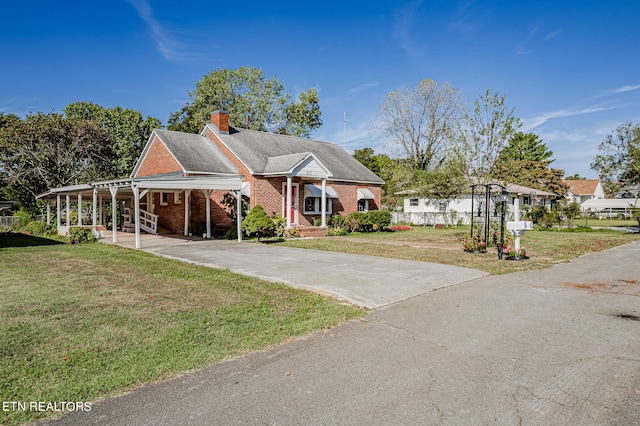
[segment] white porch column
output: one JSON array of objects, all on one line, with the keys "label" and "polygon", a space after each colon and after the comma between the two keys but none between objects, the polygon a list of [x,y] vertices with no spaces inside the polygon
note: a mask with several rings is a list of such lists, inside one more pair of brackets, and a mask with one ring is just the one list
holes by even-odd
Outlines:
[{"label": "white porch column", "polygon": [[189,200],[191,192],[191,190],[185,190],[184,193],[184,217],[185,215],[184,224],[184,235],[187,236],[189,235],[189,211],[190,207],[189,204]]},{"label": "white porch column", "polygon": [[286,216],[286,228],[291,228],[292,222],[291,214],[292,204],[292,177],[287,175],[286,194],[286,208],[285,212]]},{"label": "white porch column", "polygon": [[50,225],[51,223],[51,210],[50,201],[46,201],[46,209],[47,225]]},{"label": "white porch column", "polygon": [[82,226],[82,197],[81,193],[78,193],[78,198],[77,196],[78,201],[77,205],[78,217],[78,226]]},{"label": "white porch column", "polygon": [[58,194],[56,198],[56,203],[57,223],[57,227],[60,227],[61,225],[61,198],[59,194]]},{"label": "white porch column", "polygon": [[99,223],[100,225],[104,225],[104,221],[103,208],[104,207],[103,202],[103,197],[104,196],[100,195],[99,200]]},{"label": "white porch column", "polygon": [[236,224],[237,228],[238,242],[242,242],[242,197],[241,190],[236,191],[237,205],[237,219]]},{"label": "white porch column", "polygon": [[117,242],[117,202],[116,198],[117,192],[117,187],[113,186],[109,188],[112,198],[112,242],[115,243]]},{"label": "white porch column", "polygon": [[97,231],[97,188],[94,188],[93,193],[93,214],[92,223],[94,232]]},{"label": "white porch column", "polygon": [[205,194],[206,201],[206,238],[211,238],[211,222],[211,196],[212,190],[208,189],[204,190],[201,191]]},{"label": "white porch column", "polygon": [[65,204],[66,212],[66,222],[67,230],[70,226],[70,196],[68,193],[66,196],[66,206]]},{"label": "white porch column", "polygon": [[139,221],[140,213],[140,197],[139,188],[137,185],[133,185],[134,205],[134,213],[135,235],[135,248],[138,249],[140,248],[140,219]]},{"label": "white porch column", "polygon": [[321,203],[321,225],[322,227],[326,227],[326,178],[322,178],[322,191],[321,196],[322,194]]}]

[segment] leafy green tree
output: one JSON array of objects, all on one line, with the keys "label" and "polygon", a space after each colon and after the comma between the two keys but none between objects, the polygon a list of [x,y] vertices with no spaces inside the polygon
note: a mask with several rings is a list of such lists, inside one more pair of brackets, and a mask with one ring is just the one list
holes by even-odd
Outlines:
[{"label": "leafy green tree", "polygon": [[551,157],[553,153],[535,134],[518,132],[510,139],[509,143],[500,152],[490,171],[489,176],[502,182],[522,185],[558,194],[567,194],[567,187],[562,183],[564,171],[560,169],[551,168],[550,164],[554,161]]},{"label": "leafy green tree", "polygon": [[559,195],[566,195],[568,190],[567,186],[562,182],[564,174],[564,170],[549,167],[549,160],[541,161],[521,160],[495,162],[490,174],[491,177],[505,183],[517,184],[553,193]]},{"label": "leafy green tree", "polygon": [[462,93],[447,83],[439,84],[430,79],[422,79],[416,87],[389,92],[380,106],[373,126],[382,132],[386,142],[390,144],[397,149],[399,157],[408,159],[415,169],[426,170],[434,170],[449,156],[457,121],[463,114]]},{"label": "leafy green tree", "polygon": [[110,134],[112,143],[112,154],[110,171],[113,178],[124,178],[129,176],[137,159],[154,129],[161,127],[161,123],[157,118],[149,117],[143,118],[142,114],[138,111],[119,107],[107,108],[91,103],[83,102],[76,102],[68,105],[64,110],[65,115],[70,118],[79,118],[91,121],[95,123]]},{"label": "leafy green tree", "polygon": [[565,177],[565,180],[583,180],[587,178],[583,177],[576,173],[577,174],[575,174],[568,176]]},{"label": "leafy green tree", "polygon": [[617,127],[614,133],[607,136],[600,144],[598,148],[598,153],[591,164],[591,168],[599,173],[600,178],[605,189],[608,193],[613,194],[617,193],[620,189],[626,186],[640,183],[640,125],[635,125],[630,122],[626,122]]},{"label": "leafy green tree", "polygon": [[168,129],[196,133],[200,132],[205,123],[209,122],[211,112],[215,110],[228,110],[230,125],[249,129],[308,137],[311,131],[320,127],[322,123],[317,91],[312,88],[300,93],[298,99],[294,101],[282,82],[275,77],[266,78],[261,69],[244,66],[236,70],[220,68],[205,75],[202,80],[196,82],[196,90],[187,92],[192,99],[179,111],[172,113],[169,119]]},{"label": "leafy green tree", "polygon": [[[412,181],[417,195],[426,199],[428,203],[439,206],[441,202],[446,208],[454,200],[460,197],[463,190],[468,187],[468,181],[458,160],[453,157],[438,168],[433,170],[419,170],[414,173]],[[449,221],[446,209],[444,212],[445,220]]]},{"label": "leafy green tree", "polygon": [[385,181],[381,189],[381,199],[382,205],[389,207],[394,207],[402,203],[395,194],[395,193],[404,189],[411,180],[413,173],[413,165],[411,161],[403,161],[391,158],[388,154],[376,154],[372,148],[368,147],[356,150],[352,156]]},{"label": "leafy green tree", "polygon": [[39,112],[0,128],[0,178],[6,182],[5,196],[18,201],[22,206],[34,208],[35,203],[34,197],[50,188],[94,181],[110,177],[111,139],[108,133],[90,121],[74,118],[66,118],[60,114],[54,113],[44,114]]},{"label": "leafy green tree", "polygon": [[256,237],[259,242],[261,238],[270,237],[274,235],[276,231],[276,226],[271,218],[266,213],[261,205],[256,205],[247,215],[242,224],[243,231],[250,237]]},{"label": "leafy green tree", "polygon": [[514,109],[508,110],[505,101],[505,94],[493,93],[488,88],[474,103],[473,112],[465,115],[464,125],[460,127],[459,138],[458,155],[464,159],[467,176],[476,178],[482,183],[488,179],[490,171],[503,148],[513,136],[521,126],[521,122],[514,114]]},{"label": "leafy green tree", "polygon": [[500,151],[496,161],[504,161],[506,162],[515,160],[536,161],[549,161],[551,164],[554,160],[552,159],[553,153],[541,139],[536,135],[532,133],[526,133],[518,132],[513,135],[508,144]]},{"label": "leafy green tree", "polygon": [[581,212],[580,208],[580,204],[575,202],[566,203],[561,205],[562,214],[566,217],[568,223],[568,227],[573,228],[574,224],[574,219],[579,216]]}]

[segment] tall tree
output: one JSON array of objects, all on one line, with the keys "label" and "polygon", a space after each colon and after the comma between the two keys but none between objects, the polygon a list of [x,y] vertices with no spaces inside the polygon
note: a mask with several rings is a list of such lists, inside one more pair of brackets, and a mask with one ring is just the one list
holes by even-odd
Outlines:
[{"label": "tall tree", "polygon": [[0,169],[1,177],[6,183],[5,192],[7,196],[17,200],[24,206],[29,207],[35,204],[35,196],[49,188],[94,181],[110,177],[108,173],[111,155],[111,140],[109,134],[91,121],[74,118],[66,118],[60,114],[53,113],[47,114],[39,113],[0,128]]},{"label": "tall tree", "polygon": [[308,137],[311,131],[320,127],[322,123],[317,91],[312,88],[300,93],[298,99],[294,101],[282,82],[275,77],[266,78],[261,69],[245,66],[236,70],[220,68],[209,73],[196,83],[196,90],[187,92],[192,99],[180,111],[172,113],[169,119],[168,129],[196,133],[200,132],[204,124],[209,121],[210,113],[215,110],[229,110],[229,121],[232,126],[304,137]]},{"label": "tall tree", "polygon": [[552,159],[553,153],[541,139],[536,134],[530,133],[516,132],[511,138],[508,143],[500,152],[496,161],[509,161],[516,160],[539,161],[549,161],[551,164],[554,160]]},{"label": "tall tree", "polygon": [[92,121],[110,134],[112,143],[112,155],[110,170],[111,178],[123,178],[128,177],[145,144],[154,129],[161,127],[161,122],[157,118],[149,117],[143,118],[142,114],[138,111],[119,107],[107,108],[91,103],[83,102],[78,102],[67,105],[64,110],[66,116],[70,118],[78,118]]},{"label": "tall tree", "polygon": [[395,193],[404,189],[412,179],[412,168],[408,167],[406,163],[392,158],[386,154],[376,154],[372,148],[367,147],[354,151],[353,157],[363,164],[381,178],[385,181],[382,186],[381,197],[382,204],[386,206],[395,207],[401,203]]},{"label": "tall tree", "polygon": [[564,170],[550,167],[550,160],[541,161],[527,160],[512,160],[510,161],[500,161],[495,163],[491,171],[491,177],[507,184],[517,184],[553,193],[559,195],[566,195],[568,190],[567,186],[562,182],[564,174]]},{"label": "tall tree", "polygon": [[552,157],[553,153],[535,134],[518,132],[511,138],[509,142],[500,152],[489,173],[490,177],[506,183],[518,184],[562,195],[566,194],[567,189],[562,182],[564,171],[560,169],[551,168],[550,164],[554,161]]},{"label": "tall tree", "polygon": [[465,159],[467,176],[477,178],[481,182],[487,179],[490,171],[503,148],[522,125],[518,117],[514,117],[514,109],[508,110],[505,103],[505,94],[493,93],[488,88],[485,93],[475,100],[473,112],[466,114],[464,124],[460,129],[460,137],[458,149],[459,156]]},{"label": "tall tree", "polygon": [[399,157],[409,159],[417,170],[434,170],[445,160],[452,144],[453,134],[457,121],[462,115],[462,93],[447,83],[439,84],[430,79],[424,79],[415,87],[389,92],[380,106],[373,126],[382,131],[385,140],[399,151]]},{"label": "tall tree", "polygon": [[598,153],[591,164],[591,168],[599,173],[600,178],[606,191],[611,194],[615,194],[622,188],[626,186],[640,183],[640,125],[635,125],[630,122],[625,122],[617,127],[614,133],[607,136],[600,144],[598,148]]}]

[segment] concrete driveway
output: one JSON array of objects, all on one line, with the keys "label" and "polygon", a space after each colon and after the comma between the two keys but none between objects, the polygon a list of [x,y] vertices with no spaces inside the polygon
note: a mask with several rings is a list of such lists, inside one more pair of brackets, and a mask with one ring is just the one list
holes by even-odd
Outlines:
[{"label": "concrete driveway", "polygon": [[151,244],[142,247],[146,251],[167,257],[202,265],[227,269],[239,273],[331,295],[339,299],[368,308],[376,308],[407,299],[440,288],[475,279],[488,274],[468,268],[411,261],[292,248],[255,243],[241,243],[217,240],[176,240],[161,244]]},{"label": "concrete driveway", "polygon": [[[62,425],[253,425],[258,424],[299,425],[640,425],[640,241],[543,270],[483,277],[373,310],[363,319],[266,351],[234,359],[164,382],[148,385],[131,393],[92,405],[91,412],[77,412],[49,424]],[[387,280],[384,270],[378,279]]]}]

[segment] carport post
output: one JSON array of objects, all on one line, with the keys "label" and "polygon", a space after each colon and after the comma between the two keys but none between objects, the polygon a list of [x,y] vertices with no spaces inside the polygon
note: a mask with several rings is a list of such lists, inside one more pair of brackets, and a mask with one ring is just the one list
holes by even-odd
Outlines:
[{"label": "carport post", "polygon": [[237,202],[237,219],[236,223],[237,227],[238,243],[242,242],[242,199],[241,190],[238,190],[236,194]]},{"label": "carport post", "polygon": [[66,212],[66,220],[67,232],[70,225],[70,196],[68,193],[66,196],[66,206],[65,204]]},{"label": "carport post", "polygon": [[134,213],[135,235],[135,248],[138,249],[140,248],[140,219],[139,221],[140,213],[140,194],[138,185],[133,185],[134,203]]},{"label": "carport post", "polygon": [[206,190],[202,190],[205,195],[206,199],[206,238],[211,238],[211,222],[210,224],[211,216],[211,196],[212,190],[210,189],[204,189]]},{"label": "carport post", "polygon": [[46,209],[47,209],[46,213],[47,221],[47,225],[50,225],[51,223],[51,208],[50,203],[47,199],[46,204]]},{"label": "carport post", "polygon": [[61,225],[61,198],[59,194],[58,194],[56,198],[56,204],[57,221],[56,223],[58,229]]},{"label": "carport post", "polygon": [[189,232],[189,199],[191,191],[192,190],[185,190],[184,193],[184,208],[185,206],[184,214],[185,218],[184,223],[184,236],[188,236]]},{"label": "carport post", "polygon": [[98,231],[97,230],[97,188],[93,188],[93,218],[92,223],[94,232]]},{"label": "carport post", "polygon": [[117,199],[116,201],[117,190],[118,190],[116,186],[110,186],[109,189],[112,196],[112,242],[115,243],[117,242]]},{"label": "carport post", "polygon": [[77,197],[78,201],[77,205],[78,215],[78,226],[82,226],[82,194],[79,192]]}]

